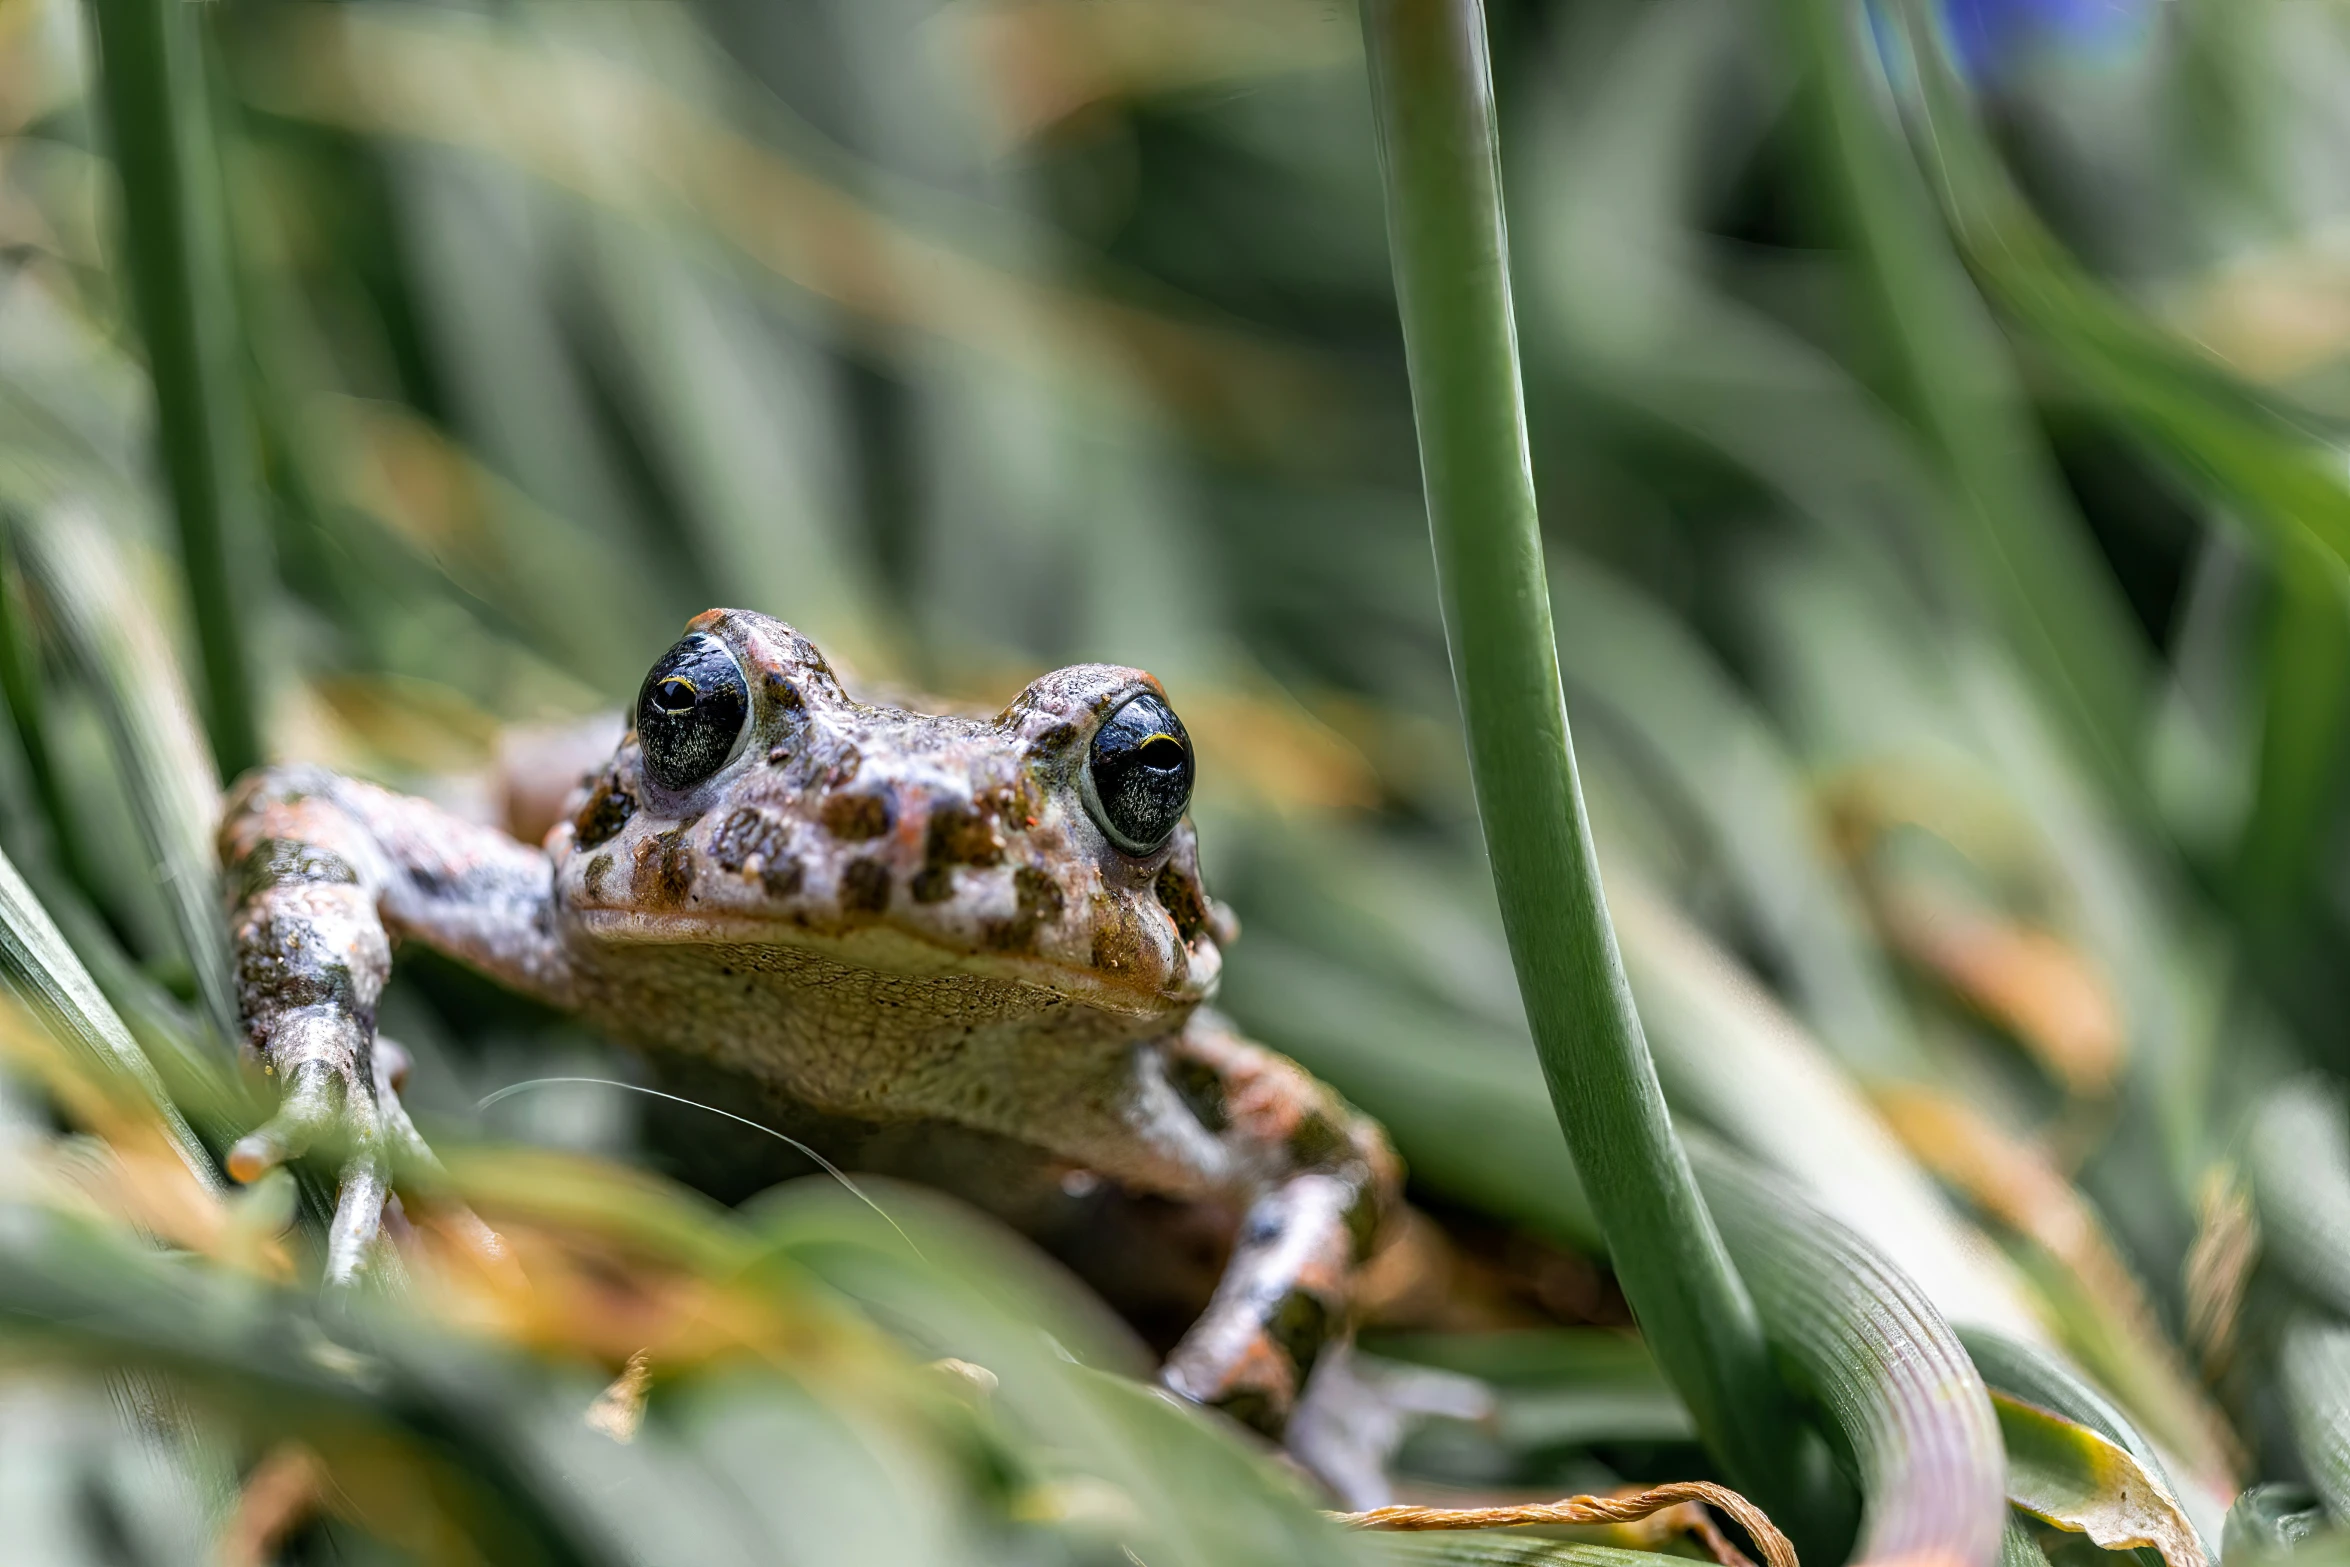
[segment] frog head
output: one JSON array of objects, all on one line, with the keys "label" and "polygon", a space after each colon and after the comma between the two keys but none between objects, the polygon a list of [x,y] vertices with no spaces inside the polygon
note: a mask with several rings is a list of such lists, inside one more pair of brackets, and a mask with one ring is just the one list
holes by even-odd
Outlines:
[{"label": "frog head", "polygon": [[1186,1007],[1211,994],[1233,923],[1202,889],[1188,807],[1194,765],[1191,743],[1155,678],[1135,668],[1079,664],[1040,677],[992,719],[936,715],[852,700],[812,642],[769,616],[723,608],[701,614],[647,675],[620,751],[549,837],[562,915],[576,936],[594,942],[794,947],[855,967],[907,973],[956,972],[1019,980],[1097,1007],[1148,1017]]}]

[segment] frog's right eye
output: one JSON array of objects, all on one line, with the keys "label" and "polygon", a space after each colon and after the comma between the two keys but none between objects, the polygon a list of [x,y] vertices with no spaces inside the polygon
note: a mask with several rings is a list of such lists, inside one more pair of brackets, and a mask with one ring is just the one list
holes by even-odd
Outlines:
[{"label": "frog's right eye", "polygon": [[1147,691],[1129,699],[1106,718],[1097,729],[1081,780],[1084,800],[1090,814],[1117,847],[1128,854],[1149,856],[1164,846],[1188,808],[1194,773],[1191,745],[1186,730],[1166,702]]},{"label": "frog's right eye", "polygon": [[673,791],[687,789],[711,776],[732,756],[746,728],[749,692],[739,667],[724,645],[712,636],[698,632],[680,641],[653,666],[640,690],[635,718],[644,771],[656,784]]}]

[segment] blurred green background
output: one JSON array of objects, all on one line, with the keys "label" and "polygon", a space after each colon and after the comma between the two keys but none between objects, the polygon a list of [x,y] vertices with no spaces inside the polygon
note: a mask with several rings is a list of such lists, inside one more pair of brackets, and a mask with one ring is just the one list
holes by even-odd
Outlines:
[{"label": "blurred green background", "polygon": [[[502,733],[616,710],[689,614],[726,603],[790,619],[860,682],[999,701],[1047,666],[1095,658],[1154,669],[1200,744],[1198,818],[1211,885],[1242,917],[1222,1004],[1392,1128],[1430,1222],[1382,1298],[1372,1350],[1481,1378],[1494,1410],[1420,1430],[1400,1457],[1414,1495],[1552,1494],[1709,1472],[1680,1412],[1630,1340],[1524,1033],[1470,797],[1420,495],[1358,19],[1340,0],[598,0],[500,4],[0,0],[0,505],[11,521],[0,842],[182,1100],[240,1114],[207,1018],[202,749],[174,716],[187,689],[225,775],[266,757],[323,761],[488,814]],[[2342,737],[2350,715],[2350,11],[2331,0],[1964,0],[1870,11],[1813,0],[1516,0],[1489,8],[1531,439],[1568,697],[1625,959],[1677,1118],[1781,1173],[1917,1280],[1945,1314],[2057,1348],[2121,1406],[2206,1526],[2245,1480],[2305,1480],[2350,1505],[2350,1177],[2328,1079],[2350,1065],[2350,861]],[[761,1284],[757,1369],[681,1370],[628,1447],[575,1419],[633,1349],[601,1294],[556,1325],[489,1286],[331,1306],[251,1259],[292,1195],[198,1196],[194,1232],[67,1177],[131,1134],[80,1104],[20,1029],[22,1204],[0,1322],[30,1368],[0,1403],[0,1504],[56,1562],[197,1560],[267,1501],[255,1466],[311,1451],[375,1477],[309,1491],[257,1550],[299,1560],[1290,1561],[1357,1552],[1229,1440],[1037,1347],[1031,1313],[1127,1372],[1138,1351],[1040,1262],[921,1197],[923,1262],[826,1194],[730,1217],[614,1170],[501,1147],[630,1160],[635,1103],[577,1084],[473,1106],[525,1077],[635,1070],[599,1042],[420,962],[385,1002],[426,1132],[580,1258],[626,1256],[642,1293]],[[2245,1141],[2256,1105],[2284,1093],[2320,1133]],[[1008,1391],[971,1402],[922,1361],[985,1363]]]}]

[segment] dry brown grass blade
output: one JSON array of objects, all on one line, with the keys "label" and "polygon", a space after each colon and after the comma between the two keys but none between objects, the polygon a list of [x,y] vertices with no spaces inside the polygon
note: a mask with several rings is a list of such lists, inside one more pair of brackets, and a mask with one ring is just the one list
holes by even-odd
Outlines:
[{"label": "dry brown grass blade", "polygon": [[[1527,1526],[1589,1526],[1637,1522],[1669,1508],[1695,1502],[1716,1507],[1742,1527],[1762,1553],[1765,1567],[1800,1567],[1794,1546],[1761,1509],[1735,1491],[1707,1481],[1674,1482],[1623,1496],[1576,1495],[1553,1502],[1477,1508],[1439,1508],[1405,1505],[1391,1506],[1364,1512],[1329,1515],[1346,1527],[1377,1531],[1410,1532],[1494,1529]],[[1728,1556],[1716,1555],[1725,1567],[1735,1567],[1746,1559],[1723,1541],[1716,1550],[1728,1549]]]},{"label": "dry brown grass blade", "polygon": [[2207,1383],[2215,1383],[2234,1358],[2238,1320],[2260,1247],[2260,1228],[2250,1192],[2240,1173],[2230,1164],[2209,1170],[2198,1192],[2198,1228],[2184,1263],[2185,1338],[2197,1357]]},{"label": "dry brown grass blade", "polygon": [[324,1463],[312,1449],[298,1442],[283,1442],[266,1454],[245,1481],[232,1514],[220,1537],[215,1557],[220,1567],[263,1567],[278,1560],[280,1545],[319,1507],[328,1482]]},{"label": "dry brown grass blade", "polygon": [[2107,982],[2079,949],[2058,936],[1953,897],[1912,890],[1881,897],[1879,919],[1890,945],[1913,965],[1932,975],[1962,1003],[2009,1033],[2072,1094],[2091,1098],[2110,1092],[2127,1054],[2119,1007]]}]

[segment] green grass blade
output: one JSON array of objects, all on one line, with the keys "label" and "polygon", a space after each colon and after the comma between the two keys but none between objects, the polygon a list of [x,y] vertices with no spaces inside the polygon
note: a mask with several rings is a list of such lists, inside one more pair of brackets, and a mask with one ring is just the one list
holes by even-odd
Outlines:
[{"label": "green grass blade", "polygon": [[265,1435],[375,1445],[373,1455],[398,1467],[428,1468],[434,1480],[411,1492],[441,1515],[430,1523],[488,1551],[487,1559],[559,1567],[600,1567],[629,1559],[609,1545],[569,1478],[539,1452],[549,1420],[526,1366],[516,1358],[424,1333],[384,1312],[337,1321],[330,1339],[317,1294],[298,1288],[265,1290],[246,1277],[162,1257],[123,1236],[39,1208],[9,1209],[0,1248],[0,1339],[16,1349],[34,1348],[48,1364],[142,1368]]},{"label": "green grass blade", "polygon": [[178,680],[178,668],[153,618],[137,600],[126,563],[99,519],[79,507],[59,507],[19,523],[17,536],[27,577],[48,613],[49,627],[64,655],[97,697],[136,819],[195,980],[205,1014],[222,1042],[237,1038],[238,1017],[231,981],[225,923],[220,912],[213,835],[219,800],[214,762]]},{"label": "green grass blade", "polygon": [[1557,1113],[1629,1299],[1659,1359],[1735,1479],[1776,1515],[1801,1513],[1793,1427],[1754,1312],[1675,1141],[1607,918],[1569,735],[1550,614],[1527,443],[1499,183],[1497,138],[1481,5],[1475,0],[1380,0],[1363,11],[1388,204],[1390,241],[1453,670],[1466,725],[1475,788],[1519,985]]},{"label": "green grass blade", "polygon": [[65,787],[49,737],[40,669],[15,549],[0,528],[0,550],[7,557],[0,571],[0,693],[26,765],[27,781],[41,820],[44,856],[80,897],[96,900],[100,881],[82,844],[76,804]]},{"label": "green grass blade", "polygon": [[2313,1310],[2297,1313],[2284,1329],[2278,1351],[2278,1383],[2300,1457],[2312,1484],[2335,1524],[2350,1523],[2350,1323]]},{"label": "green grass blade", "polygon": [[1982,1235],[1962,1220],[1849,1078],[1836,1071],[1825,1051],[1732,958],[1631,875],[1619,875],[1613,907],[1630,975],[1649,1023],[1659,1069],[1675,1106],[1762,1163],[1797,1182],[1820,1207],[1881,1251],[1925,1290],[1938,1309],[1955,1321],[1999,1325],[2020,1333],[2037,1332],[2038,1320],[2019,1282]]},{"label": "green grass blade", "polygon": [[244,557],[253,525],[253,479],[243,423],[226,216],[208,109],[198,11],[176,0],[94,0],[100,91],[121,188],[120,264],[129,286],[154,388],[157,426],[191,600],[213,751],[231,776],[259,763],[262,751],[246,624],[252,605]]},{"label": "green grass blade", "polygon": [[2350,1318],[2350,1130],[2339,1094],[2314,1079],[2282,1084],[2261,1104],[2248,1134],[2245,1165],[2261,1227],[2263,1259],[2334,1314]]},{"label": "green grass blade", "polygon": [[2002,1536],[1999,1559],[2000,1567],[2049,1567],[2048,1558],[2019,1518],[2011,1517]]},{"label": "green grass blade", "polygon": [[2253,808],[2235,855],[2236,893],[2250,922],[2259,934],[2290,937],[2290,922],[2323,856],[2322,837],[2337,816],[2346,727],[2350,729],[2350,577],[2342,560],[2303,536],[2278,547],[2276,594],[2269,611]]},{"label": "green grass blade", "polygon": [[1864,1503],[1855,1561],[1931,1560],[1988,1567],[1997,1555],[2006,1514],[2006,1461],[1989,1393],[1956,1335],[1914,1283],[1846,1228],[1823,1215],[1791,1187],[1701,1143],[1693,1148],[1706,1191],[1776,1347],[1790,1359],[1837,1428],[1858,1472]]},{"label": "green grass blade", "polygon": [[170,1099],[154,1067],[110,1007],[78,957],[11,862],[0,855],[0,976],[33,1010],[58,1041],[90,1067],[100,1082],[125,1082],[149,1100],[180,1157],[202,1182],[217,1189],[223,1184],[205,1150]]}]

